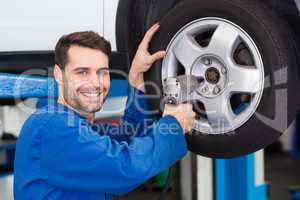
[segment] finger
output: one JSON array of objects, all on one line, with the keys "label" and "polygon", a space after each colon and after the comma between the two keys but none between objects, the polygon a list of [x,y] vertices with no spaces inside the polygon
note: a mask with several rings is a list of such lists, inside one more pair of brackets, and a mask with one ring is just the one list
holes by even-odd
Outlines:
[{"label": "finger", "polygon": [[187,133],[189,133],[192,129],[192,125],[189,125],[187,128],[186,134]]},{"label": "finger", "polygon": [[156,24],[152,26],[146,33],[142,42],[142,46],[146,49],[148,49],[149,45],[149,44],[151,41],[153,37],[158,30],[160,26],[159,24]]},{"label": "finger", "polygon": [[151,59],[152,63],[158,60],[163,58],[166,54],[166,52],[164,51],[159,51],[157,52],[152,55],[151,54]]},{"label": "finger", "polygon": [[148,49],[150,41],[151,41],[154,35],[158,30],[160,26],[157,22],[156,24],[155,24],[146,32],[144,37],[140,45],[142,48],[147,49]]},{"label": "finger", "polygon": [[[185,110],[185,111],[187,111],[191,108],[189,103],[183,103],[179,104],[181,108]],[[185,114],[186,113],[188,112],[185,112]]]},{"label": "finger", "polygon": [[165,109],[170,110],[172,110],[176,109],[176,105],[170,104],[165,104]]},{"label": "finger", "polygon": [[193,110],[192,112],[192,116],[191,114],[192,118],[194,118],[196,117],[196,114]]},{"label": "finger", "polygon": [[196,113],[192,113],[190,116],[192,122],[193,121],[196,119]]},{"label": "finger", "polygon": [[192,118],[188,121],[190,122],[189,125],[192,129],[195,119],[196,118]]},{"label": "finger", "polygon": [[192,110],[193,106],[191,103],[186,103],[186,107],[190,112]]}]

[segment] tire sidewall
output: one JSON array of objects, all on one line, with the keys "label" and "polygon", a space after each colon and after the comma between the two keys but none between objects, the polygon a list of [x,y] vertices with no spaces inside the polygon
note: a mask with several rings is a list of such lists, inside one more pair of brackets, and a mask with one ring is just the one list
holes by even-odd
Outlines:
[{"label": "tire sidewall", "polygon": [[[182,3],[164,17],[161,23],[161,28],[151,44],[151,51],[156,52],[157,50],[166,49],[171,40],[178,31],[187,24],[195,20],[202,19],[208,17],[216,17],[228,20],[239,26],[250,36],[257,46],[263,60],[265,77],[269,76],[271,81],[271,87],[264,89],[262,98],[256,112],[269,117],[274,117],[274,106],[275,96],[273,84],[273,72],[289,65],[288,60],[280,50],[285,47],[280,42],[281,36],[276,33],[272,32],[270,26],[274,26],[273,22],[264,20],[255,14],[258,13],[265,15],[266,18],[272,18],[272,13],[264,12],[266,8],[262,4],[250,5],[241,5],[241,1],[211,0],[206,2],[191,0]],[[252,152],[264,147],[272,142],[282,134],[279,132],[274,132],[271,127],[266,126],[253,115],[244,125],[234,131],[221,135],[209,135],[195,131],[186,137],[188,142],[189,148],[193,152],[212,157],[230,157],[233,155],[241,155]],[[162,89],[161,72],[162,61],[157,61],[147,74],[145,74],[145,80],[155,82]],[[160,106],[161,99],[151,100],[150,103],[153,108]],[[154,92],[152,88],[146,86],[148,95]],[[212,150],[211,148],[214,143],[216,149]],[[232,148],[228,147],[230,143]],[[261,9],[259,12],[257,9]]]}]

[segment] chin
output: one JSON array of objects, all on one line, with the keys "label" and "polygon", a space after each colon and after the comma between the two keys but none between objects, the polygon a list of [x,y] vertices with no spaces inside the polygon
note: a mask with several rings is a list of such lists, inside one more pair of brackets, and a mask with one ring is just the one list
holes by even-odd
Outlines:
[{"label": "chin", "polygon": [[102,106],[98,106],[97,104],[97,106],[93,106],[89,105],[90,106],[84,106],[83,105],[82,110],[88,113],[94,113],[100,111],[100,110]]},{"label": "chin", "polygon": [[84,97],[86,96],[79,95],[77,99],[77,107],[84,112],[89,113],[95,113],[101,110],[101,109],[103,105],[105,100],[102,96],[96,99],[91,100],[91,99]]}]

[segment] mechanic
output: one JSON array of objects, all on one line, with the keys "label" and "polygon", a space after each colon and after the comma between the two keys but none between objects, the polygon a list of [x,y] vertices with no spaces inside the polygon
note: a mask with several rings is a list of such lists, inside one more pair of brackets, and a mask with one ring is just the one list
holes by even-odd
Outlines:
[{"label": "mechanic", "polygon": [[111,51],[110,43],[96,33],[91,31],[71,33],[60,38],[55,49],[55,56],[54,77],[58,85],[58,99],[53,106],[49,103],[30,116],[22,127],[16,150],[14,184],[14,200],[91,200],[112,199],[112,195],[124,195],[151,177],[168,168],[185,155],[187,151],[187,147],[184,134],[190,130],[195,115],[190,104],[182,104],[175,106],[166,105],[162,117],[155,122],[149,123],[150,116],[146,112],[149,108],[144,94],[145,90],[143,75],[151,66],[154,62],[160,59],[165,55],[165,51],[159,51],[151,55],[147,50],[152,37],[159,30],[159,24],[154,24],[146,33],[133,60],[128,79],[130,87],[125,113],[120,125],[98,124],[94,122],[95,114],[101,108],[110,88],[109,61],[108,59]]}]

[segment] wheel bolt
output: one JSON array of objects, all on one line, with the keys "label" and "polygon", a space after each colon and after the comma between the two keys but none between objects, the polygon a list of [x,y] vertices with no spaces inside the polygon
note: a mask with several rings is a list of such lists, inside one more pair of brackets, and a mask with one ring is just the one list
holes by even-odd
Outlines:
[{"label": "wheel bolt", "polygon": [[208,92],[209,89],[208,86],[204,86],[201,91],[203,92],[201,93],[205,93]]},{"label": "wheel bolt", "polygon": [[211,65],[212,63],[213,62],[209,59],[208,58],[204,59],[204,64],[207,65]]},{"label": "wheel bolt", "polygon": [[203,87],[204,83],[205,85],[204,81],[202,82],[200,82],[199,86],[202,87]]},{"label": "wheel bolt", "polygon": [[213,91],[214,94],[216,94],[220,93],[221,89],[219,86],[216,86]]},{"label": "wheel bolt", "polygon": [[226,68],[224,67],[221,68],[221,73],[224,74],[228,73],[227,72]]}]

